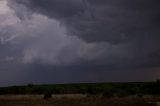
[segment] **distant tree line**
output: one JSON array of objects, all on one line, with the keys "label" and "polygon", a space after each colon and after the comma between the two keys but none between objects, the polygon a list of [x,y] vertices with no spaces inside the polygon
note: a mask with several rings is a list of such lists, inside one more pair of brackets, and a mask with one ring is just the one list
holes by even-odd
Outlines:
[{"label": "distant tree line", "polygon": [[160,82],[159,80],[156,82],[150,82],[132,83],[119,83],[95,84],[66,84],[48,85],[39,85],[29,84],[25,86],[19,86],[5,87],[1,87],[0,90],[0,95],[9,94],[45,94],[49,96],[51,94],[83,94],[92,95],[103,94],[103,96],[108,97],[115,95],[120,96],[137,95],[141,96],[142,95],[160,95]]}]

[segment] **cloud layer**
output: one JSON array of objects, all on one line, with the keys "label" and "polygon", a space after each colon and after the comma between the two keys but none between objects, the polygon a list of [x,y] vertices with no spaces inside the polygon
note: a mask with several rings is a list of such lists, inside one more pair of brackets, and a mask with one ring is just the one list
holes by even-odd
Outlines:
[{"label": "cloud layer", "polygon": [[[84,56],[86,59],[89,55],[85,56],[80,48],[87,49],[88,54],[93,54],[93,59],[98,52],[99,57],[94,60],[97,61],[97,64],[115,64],[115,66],[136,66],[159,66],[159,62],[160,50],[158,46],[160,38],[159,36],[160,32],[159,29],[160,25],[160,21],[158,17],[160,16],[159,7],[159,1],[156,0],[152,1],[147,0],[145,1],[140,1],[136,0],[128,2],[127,0],[121,0],[117,2],[116,0],[111,1],[107,0],[99,0],[101,1],[93,0],[70,0],[66,2],[65,0],[53,0],[55,1],[47,0],[26,0],[10,0],[9,5],[14,9],[17,14],[25,19],[26,13],[30,13],[26,16],[31,16],[34,14],[42,14],[46,16],[52,20],[58,21],[66,30],[65,36],[60,40],[58,45],[67,45],[62,42],[70,42],[68,51],[66,46],[63,47],[69,52],[64,51],[67,54],[63,54],[59,57],[62,57],[68,61],[74,60],[74,56],[73,52],[77,51],[81,52]],[[18,11],[22,6],[26,12],[23,13]],[[87,48],[91,45],[93,50],[93,47],[95,51],[91,53],[88,51],[93,51]],[[54,30],[54,26],[43,26],[41,29],[48,27]],[[48,58],[52,59],[53,58],[42,55],[40,56],[44,58]],[[69,41],[66,39],[73,37],[73,41]],[[46,50],[40,50],[42,51],[46,51],[44,54],[50,53]],[[80,42],[82,43],[76,44],[71,42]],[[59,34],[54,38],[59,39]],[[73,49],[71,45],[74,45],[76,49]],[[59,31],[62,36],[63,31]],[[48,34],[48,31],[43,31],[47,34]],[[55,57],[53,55],[52,57],[57,58],[56,54]],[[79,55],[75,57],[79,59]],[[48,42],[48,39],[45,41],[43,42]],[[80,45],[86,45],[81,47]],[[67,56],[68,53],[70,56]]]},{"label": "cloud layer", "polygon": [[[23,76],[25,82],[29,75],[34,80],[36,72],[41,72],[40,76],[36,78],[40,80],[43,74],[50,75],[49,73],[61,75],[65,77],[63,81],[70,77],[74,77],[67,80],[70,81],[78,78],[77,81],[86,81],[88,75],[88,81],[105,81],[105,75],[115,75],[115,79],[118,80],[124,76],[129,80],[129,76],[134,75],[142,69],[142,71],[139,77],[147,70],[146,76],[144,76],[143,80],[148,78],[152,79],[154,75],[149,77],[151,69],[157,70],[160,65],[160,49],[159,45],[160,37],[159,35],[160,21],[159,1],[155,0],[133,0],[131,1],[125,0],[56,0],[4,0],[0,2],[0,55],[0,70],[8,70],[6,71],[0,71],[0,75],[9,73],[13,73],[13,69],[16,73],[14,77],[19,76]],[[84,80],[79,78],[84,76]],[[135,70],[133,71],[127,71],[125,70]],[[1,77],[1,79],[5,79],[5,77]],[[116,75],[113,72],[117,71]],[[41,70],[44,69],[46,73]],[[117,78],[119,74],[121,77]],[[24,70],[21,73],[20,70]],[[111,78],[107,79],[111,81]]]},{"label": "cloud layer", "polygon": [[[33,12],[41,13],[47,16],[58,20],[66,26],[69,34],[77,36],[82,39],[89,42],[104,42],[117,43],[126,42],[134,39],[138,36],[144,37],[151,36],[158,36],[159,31],[160,19],[159,21],[160,14],[159,9],[160,9],[159,5],[159,1],[155,0],[152,1],[148,0],[143,1],[135,0],[134,1],[122,0],[116,1],[118,0],[109,1],[111,0],[70,0],[66,2],[65,0],[53,0],[55,1],[47,0],[30,0],[26,1],[20,0],[16,0],[17,3],[23,5],[27,6],[30,11]],[[13,5],[12,3],[12,7],[15,8]],[[14,1],[11,0],[13,3]]]}]

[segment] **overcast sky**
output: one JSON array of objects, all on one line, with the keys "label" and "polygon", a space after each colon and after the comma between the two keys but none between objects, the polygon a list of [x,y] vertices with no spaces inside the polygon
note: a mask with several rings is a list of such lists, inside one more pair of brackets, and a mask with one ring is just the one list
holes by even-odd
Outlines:
[{"label": "overcast sky", "polygon": [[158,0],[66,0],[0,0],[0,86],[15,85],[33,83],[66,83],[99,82],[146,81],[155,80],[160,78],[160,1]]}]

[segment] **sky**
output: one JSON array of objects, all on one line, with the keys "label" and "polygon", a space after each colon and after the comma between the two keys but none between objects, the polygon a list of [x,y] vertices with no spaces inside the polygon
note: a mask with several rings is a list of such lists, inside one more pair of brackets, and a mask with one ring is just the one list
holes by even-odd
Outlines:
[{"label": "sky", "polygon": [[6,0],[0,0],[0,86],[21,85],[31,83],[37,84],[62,83],[83,83],[106,82],[123,82],[152,81],[160,78],[160,29],[160,13],[159,0],[80,0]]}]

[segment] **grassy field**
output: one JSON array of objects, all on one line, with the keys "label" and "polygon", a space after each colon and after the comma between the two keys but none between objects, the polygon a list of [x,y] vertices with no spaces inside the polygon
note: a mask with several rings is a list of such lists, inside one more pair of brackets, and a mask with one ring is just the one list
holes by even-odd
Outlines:
[{"label": "grassy field", "polygon": [[144,82],[116,83],[103,83],[81,84],[62,84],[38,85],[30,84],[22,86],[20,86],[0,87],[0,106],[160,106],[160,82],[159,80],[155,82]]},{"label": "grassy field", "polygon": [[52,98],[45,100],[43,99],[43,95],[1,95],[0,98],[0,106],[159,106],[160,98],[160,97],[146,96],[141,97],[135,96],[131,96],[120,98],[116,97],[108,98],[101,97],[101,95],[95,95],[90,96],[79,94],[68,94],[64,95],[52,95]]}]

